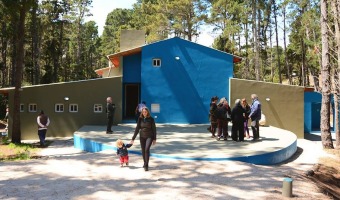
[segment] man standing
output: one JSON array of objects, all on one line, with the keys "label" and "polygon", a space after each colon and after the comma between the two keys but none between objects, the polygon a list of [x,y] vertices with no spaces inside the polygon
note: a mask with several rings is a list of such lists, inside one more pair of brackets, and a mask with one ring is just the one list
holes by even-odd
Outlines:
[{"label": "man standing", "polygon": [[106,133],[108,134],[112,134],[113,130],[112,132],[111,126],[112,128],[114,113],[115,109],[115,105],[113,104],[112,103],[112,99],[111,97],[107,97],[107,104],[106,108],[107,118],[108,119],[107,124],[107,128]]},{"label": "man standing", "polygon": [[50,123],[49,117],[45,115],[43,110],[41,110],[37,118],[38,129],[38,133],[40,141],[40,146],[44,147],[45,145],[45,140],[47,129]]},{"label": "man standing", "polygon": [[252,94],[251,97],[252,100],[251,111],[249,115],[249,117],[251,120],[251,126],[253,134],[253,140],[258,140],[259,138],[259,122],[261,118],[261,104],[258,99],[258,97],[256,94]]}]

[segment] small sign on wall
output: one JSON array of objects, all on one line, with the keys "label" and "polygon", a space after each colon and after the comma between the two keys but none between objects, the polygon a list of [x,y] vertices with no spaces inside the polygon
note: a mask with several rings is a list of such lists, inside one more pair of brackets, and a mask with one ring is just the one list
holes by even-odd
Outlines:
[{"label": "small sign on wall", "polygon": [[158,104],[151,104],[151,112],[154,113],[160,113],[160,105]]}]

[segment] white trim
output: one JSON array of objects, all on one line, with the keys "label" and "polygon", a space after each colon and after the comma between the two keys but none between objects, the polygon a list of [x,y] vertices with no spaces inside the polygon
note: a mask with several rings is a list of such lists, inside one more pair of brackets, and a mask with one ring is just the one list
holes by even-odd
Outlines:
[{"label": "white trim", "polygon": [[60,103],[56,103],[55,106],[55,112],[60,113],[60,112],[64,112],[65,106],[64,108],[64,104]]},{"label": "white trim", "polygon": [[25,111],[24,104],[20,104],[20,112],[24,112]]},{"label": "white trim", "polygon": [[93,109],[94,113],[102,113],[103,111],[103,105],[101,104],[94,104],[94,105]]},{"label": "white trim", "polygon": [[152,66],[155,67],[161,67],[161,59],[159,58],[153,58],[152,61]]},{"label": "white trim", "polygon": [[69,112],[72,113],[77,113],[79,109],[79,108],[78,104],[69,104]]},{"label": "white trim", "polygon": [[28,112],[37,112],[37,104],[35,103],[32,103],[28,104]]}]

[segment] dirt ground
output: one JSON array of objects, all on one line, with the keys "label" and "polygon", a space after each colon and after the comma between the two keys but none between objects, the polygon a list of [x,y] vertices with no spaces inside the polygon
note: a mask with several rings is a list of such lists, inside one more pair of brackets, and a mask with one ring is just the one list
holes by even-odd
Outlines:
[{"label": "dirt ground", "polygon": [[[172,160],[151,158],[149,171],[145,172],[142,167],[142,158],[137,155],[130,155],[130,165],[126,167],[120,167],[118,159],[112,150],[95,153],[84,152],[73,148],[73,139],[52,139],[52,143],[46,148],[41,148],[35,155],[40,159],[34,159],[23,161],[0,162],[0,199],[131,199],[196,199],[200,200],[221,199],[288,199],[282,196],[282,182],[285,177],[293,178],[293,199],[335,199],[339,197],[332,197],[331,193],[340,194],[339,182],[340,180],[339,167],[340,154],[323,151],[320,142],[298,139],[298,149],[292,158],[285,162],[274,166],[262,166],[232,161],[190,161]],[[4,153],[2,144],[0,153]]]}]

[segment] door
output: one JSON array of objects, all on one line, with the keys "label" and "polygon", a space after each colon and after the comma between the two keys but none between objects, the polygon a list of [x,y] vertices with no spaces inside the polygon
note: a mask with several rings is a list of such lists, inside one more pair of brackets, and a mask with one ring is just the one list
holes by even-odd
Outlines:
[{"label": "door", "polygon": [[135,119],[135,109],[138,104],[140,100],[140,85],[138,84],[132,84],[128,83],[130,84],[125,84],[124,89],[124,102],[123,119],[126,120],[130,120]]},{"label": "door", "polygon": [[321,111],[320,113],[321,109],[321,103],[312,103],[312,131],[320,131],[320,123],[321,121],[320,122]]}]

